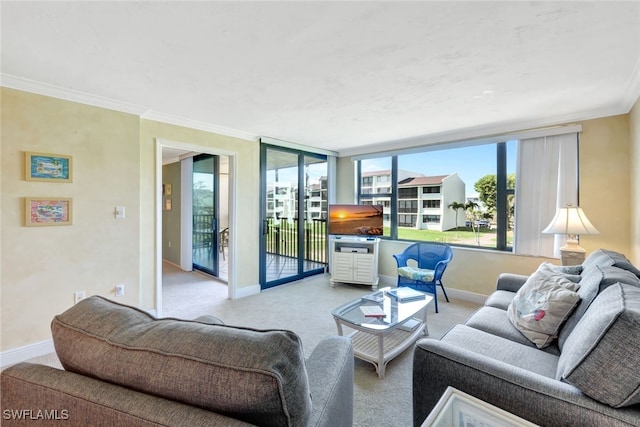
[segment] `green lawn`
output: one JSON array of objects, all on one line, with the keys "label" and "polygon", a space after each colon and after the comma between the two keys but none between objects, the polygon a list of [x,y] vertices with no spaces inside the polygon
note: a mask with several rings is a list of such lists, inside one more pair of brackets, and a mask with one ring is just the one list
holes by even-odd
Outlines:
[{"label": "green lawn", "polygon": [[[477,245],[476,237],[470,227],[460,227],[456,230],[449,230],[444,232],[429,230],[420,230],[398,227],[398,238],[404,240],[427,241],[431,241],[447,243],[456,243],[470,245]],[[495,247],[496,239],[496,231],[486,228],[481,228],[479,232],[480,246]],[[507,244],[511,246],[513,243],[513,231],[509,231],[507,235]],[[389,229],[385,227],[385,236],[390,234]]]}]

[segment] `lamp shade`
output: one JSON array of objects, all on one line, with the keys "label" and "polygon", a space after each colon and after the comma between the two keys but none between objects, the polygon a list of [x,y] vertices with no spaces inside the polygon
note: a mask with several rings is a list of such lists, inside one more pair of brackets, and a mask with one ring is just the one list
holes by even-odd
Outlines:
[{"label": "lamp shade", "polygon": [[598,230],[591,223],[586,216],[582,208],[570,204],[565,207],[558,209],[554,217],[550,223],[542,232],[548,234],[584,235],[599,234]]}]

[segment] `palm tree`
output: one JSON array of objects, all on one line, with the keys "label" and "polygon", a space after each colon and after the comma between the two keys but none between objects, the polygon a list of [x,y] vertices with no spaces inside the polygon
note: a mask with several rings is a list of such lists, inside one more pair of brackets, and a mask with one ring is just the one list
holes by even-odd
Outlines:
[{"label": "palm tree", "polygon": [[448,208],[454,209],[455,213],[455,217],[456,231],[458,228],[458,224],[457,220],[458,216],[458,210],[462,209],[465,210],[467,206],[463,203],[455,202],[453,202],[448,205]]},{"label": "palm tree", "polygon": [[468,201],[467,203],[463,205],[464,210],[468,212],[466,216],[470,219],[472,231],[473,231],[476,242],[478,245],[480,244],[479,239],[479,226],[477,230],[475,225],[476,221],[475,212],[474,212],[479,206],[478,204],[472,201]]}]

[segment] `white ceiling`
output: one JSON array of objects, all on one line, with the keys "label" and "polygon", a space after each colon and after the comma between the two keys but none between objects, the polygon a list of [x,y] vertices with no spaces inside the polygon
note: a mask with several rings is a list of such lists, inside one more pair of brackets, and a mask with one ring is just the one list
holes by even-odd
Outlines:
[{"label": "white ceiling", "polygon": [[266,136],[350,154],[393,145],[392,141],[422,139],[434,141],[453,135],[482,135],[499,130],[509,131],[628,112],[640,94],[640,2],[477,2],[390,1],[186,2],[1,2],[2,82],[4,86],[78,97],[137,112],[147,118],[186,122],[246,138]]}]

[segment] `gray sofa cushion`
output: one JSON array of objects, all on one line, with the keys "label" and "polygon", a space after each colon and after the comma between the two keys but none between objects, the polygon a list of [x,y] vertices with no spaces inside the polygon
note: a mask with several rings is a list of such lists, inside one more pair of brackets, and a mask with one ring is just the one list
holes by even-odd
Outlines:
[{"label": "gray sofa cushion", "polygon": [[582,317],[595,297],[598,295],[600,283],[603,277],[603,272],[598,266],[594,265],[590,268],[584,270],[580,284],[580,288],[577,293],[580,297],[580,301],[577,306],[564,323],[559,332],[557,341],[560,351],[562,351],[566,340],[576,325]]},{"label": "gray sofa cushion", "polygon": [[[532,342],[517,329],[508,318],[506,310],[498,308],[485,306],[479,309],[469,317],[465,323],[466,326],[486,332],[493,335],[498,336],[529,347],[536,348],[535,344]],[[556,345],[552,344],[542,349],[542,350],[559,356],[559,350]]]},{"label": "gray sofa cushion", "polygon": [[616,266],[607,266],[605,267],[600,267],[603,273],[603,277],[600,284],[599,288],[599,292],[601,292],[608,287],[617,283],[622,283],[640,287],[640,277],[636,276],[633,272],[620,268]]},{"label": "gray sofa cushion", "polygon": [[581,298],[581,302],[576,309],[567,320],[559,333],[558,344],[562,351],[564,343],[574,328],[598,294],[610,286],[617,283],[624,283],[640,287],[640,279],[631,272],[614,266],[595,266],[585,272],[581,281],[580,280],[581,288],[577,291]]},{"label": "gray sofa cushion", "polygon": [[583,269],[583,265],[574,265],[572,266],[555,266],[555,269],[557,269],[557,271],[567,275],[581,275]]},{"label": "gray sofa cushion", "polygon": [[593,302],[566,342],[558,364],[556,376],[573,385],[592,398],[616,408],[640,403],[640,339],[640,288],[624,284],[615,284],[603,291]]},{"label": "gray sofa cushion", "polygon": [[596,266],[611,266],[615,264],[615,260],[612,258],[611,254],[615,254],[608,251],[603,250],[605,249],[599,249],[590,253],[582,264],[583,268],[583,272],[591,269]]},{"label": "gray sofa cushion", "polygon": [[640,277],[640,270],[634,266],[628,258],[622,254],[609,250],[603,249],[601,250],[614,261],[612,265],[617,267],[628,271],[632,273],[638,277]]},{"label": "gray sofa cushion", "polygon": [[505,290],[496,290],[490,295],[485,302],[485,306],[501,309],[506,311],[509,305],[513,299],[516,294],[516,292],[509,291]]},{"label": "gray sofa cushion", "polygon": [[447,332],[440,340],[444,343],[451,344],[455,346],[508,364],[550,378],[554,378],[557,368],[558,356],[547,353],[528,345],[524,345],[463,325],[456,325]]},{"label": "gray sofa cushion", "polygon": [[583,271],[592,268],[597,265],[601,267],[614,266],[629,271],[640,278],[640,270],[634,266],[632,264],[628,258],[622,254],[611,250],[603,249],[598,249],[590,254],[583,263]]},{"label": "gray sofa cushion", "polygon": [[52,328],[55,349],[62,364],[66,370],[125,386],[129,388],[193,405],[254,424],[278,426],[295,426],[306,425],[310,418],[312,404],[301,342],[293,332],[278,330],[263,331],[172,319],[156,319],[143,311],[95,296],[86,299],[54,318]]}]

